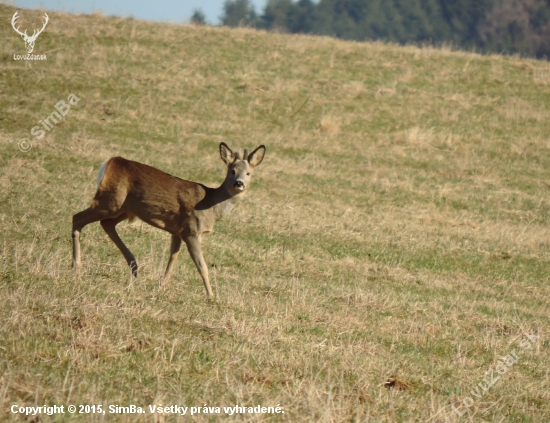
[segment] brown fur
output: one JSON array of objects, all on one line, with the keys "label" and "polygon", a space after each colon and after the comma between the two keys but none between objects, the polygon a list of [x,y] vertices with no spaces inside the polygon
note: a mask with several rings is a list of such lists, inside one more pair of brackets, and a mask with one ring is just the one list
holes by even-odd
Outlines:
[{"label": "brown fur", "polygon": [[265,147],[261,146],[248,155],[245,149],[248,160],[242,160],[223,143],[220,143],[220,156],[228,167],[226,179],[219,188],[209,188],[199,183],[188,181],[175,177],[150,166],[118,157],[113,157],[106,162],[104,173],[93,201],[91,207],[73,216],[73,266],[78,273],[81,265],[79,236],[83,227],[99,220],[102,227],[123,254],[135,277],[138,267],[134,256],[121,240],[115,228],[118,223],[136,217],[149,224],[172,234],[171,254],[161,286],[165,286],[169,279],[173,264],[179,253],[181,241],[184,241],[193,260],[203,280],[209,298],[213,296],[207,268],[201,251],[201,237],[212,231],[216,222],[228,213],[241,198],[248,187],[254,167],[260,164],[265,154]]}]

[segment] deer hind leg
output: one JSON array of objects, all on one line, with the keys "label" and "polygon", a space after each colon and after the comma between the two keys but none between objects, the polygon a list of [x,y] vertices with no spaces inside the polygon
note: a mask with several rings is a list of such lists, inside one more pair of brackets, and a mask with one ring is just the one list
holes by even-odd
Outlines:
[{"label": "deer hind leg", "polygon": [[113,218],[102,219],[100,223],[102,227],[113,242],[119,249],[123,255],[127,262],[131,270],[133,276],[136,278],[138,277],[138,266],[135,257],[123,242],[116,231],[116,225],[121,222],[129,218],[129,216],[125,213],[123,213],[117,217]]},{"label": "deer hind leg", "polygon": [[208,269],[203,257],[201,246],[201,241],[199,236],[192,236],[184,238],[186,244],[189,252],[203,280],[204,285],[207,293],[208,298],[213,298],[213,292],[211,286],[209,282],[209,274]]},{"label": "deer hind leg", "polygon": [[80,235],[82,228],[89,224],[109,217],[112,213],[107,210],[104,210],[91,207],[74,215],[73,216],[72,236],[73,240],[73,268],[78,274],[81,264]]},{"label": "deer hind leg", "polygon": [[164,275],[160,283],[160,290],[166,287],[169,281],[172,270],[174,263],[178,256],[180,251],[182,240],[179,235],[172,234],[171,246],[170,251],[170,256],[166,270]]}]

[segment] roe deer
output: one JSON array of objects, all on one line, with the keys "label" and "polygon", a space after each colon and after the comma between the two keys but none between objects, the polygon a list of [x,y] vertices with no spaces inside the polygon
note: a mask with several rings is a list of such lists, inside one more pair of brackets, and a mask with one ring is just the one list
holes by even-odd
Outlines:
[{"label": "roe deer", "polygon": [[219,188],[210,188],[201,184],[177,178],[150,166],[118,157],[114,157],[105,162],[101,167],[98,180],[98,188],[91,207],[73,216],[72,236],[73,240],[73,268],[78,272],[81,266],[80,244],[79,239],[82,228],[91,223],[98,221],[110,238],[121,251],[129,266],[134,277],[137,277],[138,267],[134,256],[122,241],[116,231],[115,226],[126,219],[132,219],[136,217],[149,224],[172,234],[170,256],[164,276],[160,284],[161,289],[166,286],[183,240],[202,278],[209,298],[213,297],[208,271],[201,249],[201,236],[212,231],[215,223],[230,212],[238,201],[242,198],[249,185],[254,168],[262,162],[266,150],[263,144],[250,153],[245,148],[242,159],[223,142],[219,146],[221,158],[228,166],[227,176]]}]

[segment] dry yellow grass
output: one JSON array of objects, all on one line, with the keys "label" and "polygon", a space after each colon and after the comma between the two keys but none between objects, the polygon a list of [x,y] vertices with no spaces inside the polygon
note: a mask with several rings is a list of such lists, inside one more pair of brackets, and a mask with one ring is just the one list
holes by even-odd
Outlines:
[{"label": "dry yellow grass", "polygon": [[[21,420],[10,412],[11,405],[84,404],[222,406],[284,406],[285,414],[224,416],[227,421],[504,421],[546,421],[549,414],[549,236],[550,132],[548,78],[550,66],[544,62],[439,49],[338,41],[330,38],[272,34],[252,30],[154,24],[127,19],[50,13],[50,24],[37,41],[36,53],[49,55],[46,62],[13,61],[13,53],[24,53],[23,42],[8,25],[0,28],[4,43],[0,59],[0,250],[0,420]],[[132,282],[122,256],[97,224],[86,227],[82,234],[83,277],[75,280],[71,267],[71,215],[87,207],[95,191],[98,167],[107,157],[118,155],[143,162],[180,177],[214,185],[224,179],[216,145],[222,140],[235,149],[265,143],[268,154],[255,175],[248,197],[207,239],[203,248],[218,301],[212,304],[205,302],[204,288],[188,255],[181,255],[166,293],[155,289],[168,259],[169,236],[140,222],[120,226],[120,235],[138,258],[142,278]],[[538,342],[490,389],[461,418],[453,411],[503,358],[519,345],[526,331],[540,336]],[[82,100],[27,153],[20,152],[16,142],[72,92]],[[74,415],[82,421],[185,421],[181,416]],[[8,22],[16,9],[0,5],[0,18]],[[218,416],[195,415],[193,421],[216,421]],[[70,415],[58,416],[39,421],[65,421]]]}]

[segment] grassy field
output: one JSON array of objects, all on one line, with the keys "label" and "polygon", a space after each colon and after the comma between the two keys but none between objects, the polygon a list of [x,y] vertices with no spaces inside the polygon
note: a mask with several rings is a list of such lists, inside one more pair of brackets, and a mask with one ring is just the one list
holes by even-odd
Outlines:
[{"label": "grassy field", "polygon": [[[47,61],[15,61],[12,55],[25,53],[24,43],[8,23],[16,9],[0,4],[0,143],[0,420],[21,421],[25,418],[10,412],[11,406],[90,404],[116,405],[245,406],[282,406],[285,414],[217,414],[175,415],[83,414],[28,417],[27,421],[127,421],[450,422],[550,422],[550,287],[550,64],[516,57],[486,56],[443,48],[418,48],[231,29],[153,23],[95,15],[75,16],[51,12],[49,25],[37,40],[34,54],[47,54]],[[120,155],[211,186],[219,185],[226,173],[217,148],[222,140],[234,149],[266,144],[267,156],[257,170],[245,201],[207,237],[203,247],[217,301],[207,302],[203,284],[187,252],[180,254],[169,289],[159,294],[157,287],[168,258],[170,235],[139,222],[120,224],[119,232],[142,266],[140,279],[132,281],[125,260],[97,223],[82,231],[83,267],[80,280],[71,271],[71,215],[88,207],[95,192],[98,167],[108,157]],[[34,139],[30,131],[72,93],[81,100],[41,139]],[[499,381],[484,392],[479,386],[488,375],[500,369]],[[39,22],[39,11],[20,10],[22,29],[26,18]],[[503,371],[499,361],[515,351],[519,357]],[[30,138],[33,147],[25,153],[17,147],[20,138]],[[539,336],[530,342],[524,333]]]}]

